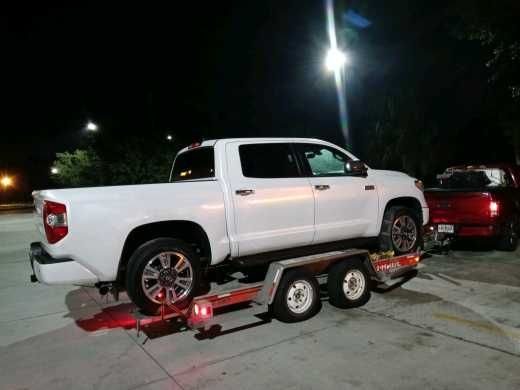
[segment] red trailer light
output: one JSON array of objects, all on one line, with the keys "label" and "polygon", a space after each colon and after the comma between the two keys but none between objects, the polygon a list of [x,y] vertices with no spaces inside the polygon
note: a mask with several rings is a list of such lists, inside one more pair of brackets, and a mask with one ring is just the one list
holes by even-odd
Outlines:
[{"label": "red trailer light", "polygon": [[157,298],[159,301],[163,301],[164,297],[164,295],[163,291],[160,291],[158,295],[157,293]]},{"label": "red trailer light", "polygon": [[213,316],[213,310],[211,302],[207,301],[199,301],[193,305],[191,320],[195,323],[210,320]]}]

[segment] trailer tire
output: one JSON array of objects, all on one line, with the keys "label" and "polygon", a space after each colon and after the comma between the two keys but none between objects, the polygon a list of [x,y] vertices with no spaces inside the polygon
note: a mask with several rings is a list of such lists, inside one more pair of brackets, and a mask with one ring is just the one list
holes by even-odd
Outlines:
[{"label": "trailer tire", "polygon": [[319,310],[321,306],[320,293],[319,285],[315,277],[306,270],[302,268],[294,268],[286,271],[283,276],[279,284],[275,298],[271,306],[274,316],[280,321],[289,323],[303,321],[315,315]]},{"label": "trailer tire", "polygon": [[[170,289],[178,290],[180,300],[174,302],[175,306],[182,309],[188,306],[199,289],[201,284],[200,261],[198,255],[191,250],[190,246],[182,241],[171,238],[157,238],[141,245],[132,255],[129,261],[126,276],[126,289],[131,300],[146,314],[155,315],[159,312],[161,300],[165,299],[166,294],[171,294]],[[185,284],[189,277],[192,282],[183,290],[176,284],[176,280],[180,282],[181,276]],[[148,268],[148,273],[154,273],[153,277],[149,279],[145,275],[145,268]],[[159,290],[153,289],[155,283],[160,287],[162,295],[159,299]],[[164,254],[169,259],[167,264],[164,258]],[[180,264],[177,268],[181,271],[176,271],[175,265]],[[150,286],[148,291],[144,291],[146,286]],[[155,300],[150,297],[156,296]]]},{"label": "trailer tire", "polygon": [[368,273],[362,262],[357,260],[344,260],[333,265],[328,272],[328,278],[327,285],[330,303],[339,308],[353,308],[362,306],[367,303],[370,298],[371,292],[371,281]]}]

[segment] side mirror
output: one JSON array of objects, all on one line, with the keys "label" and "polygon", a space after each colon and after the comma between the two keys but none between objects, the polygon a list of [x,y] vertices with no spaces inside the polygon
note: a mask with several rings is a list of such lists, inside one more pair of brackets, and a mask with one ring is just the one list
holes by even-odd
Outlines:
[{"label": "side mirror", "polygon": [[366,165],[361,161],[350,161],[345,164],[345,173],[349,175],[358,176],[366,176],[368,170]]}]

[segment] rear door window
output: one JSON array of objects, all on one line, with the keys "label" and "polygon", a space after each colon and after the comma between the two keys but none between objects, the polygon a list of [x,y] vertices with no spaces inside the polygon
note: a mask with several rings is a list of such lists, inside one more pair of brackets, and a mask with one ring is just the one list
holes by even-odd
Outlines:
[{"label": "rear door window", "polygon": [[239,146],[239,152],[243,176],[253,178],[281,178],[300,177],[295,155],[289,143],[266,143],[264,144],[247,144]]}]

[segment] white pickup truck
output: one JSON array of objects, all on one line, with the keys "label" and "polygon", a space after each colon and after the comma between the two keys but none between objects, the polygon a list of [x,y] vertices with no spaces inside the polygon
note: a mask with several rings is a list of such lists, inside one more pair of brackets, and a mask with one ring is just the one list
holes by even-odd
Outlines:
[{"label": "white pickup truck", "polygon": [[398,254],[413,252],[421,242],[422,225],[428,222],[428,208],[423,195],[422,183],[402,173],[370,169],[350,153],[330,143],[314,139],[288,138],[212,139],[183,149],[176,156],[168,183],[144,185],[46,190],[33,192],[37,222],[43,241],[31,244],[30,258],[34,273],[32,280],[48,284],[67,284],[103,287],[112,286],[127,290],[132,301],[146,312],[155,313],[164,297],[180,306],[188,304],[202,283],[207,267],[226,261],[232,261],[242,266],[264,264],[272,260],[377,242],[380,249],[392,249]]}]

